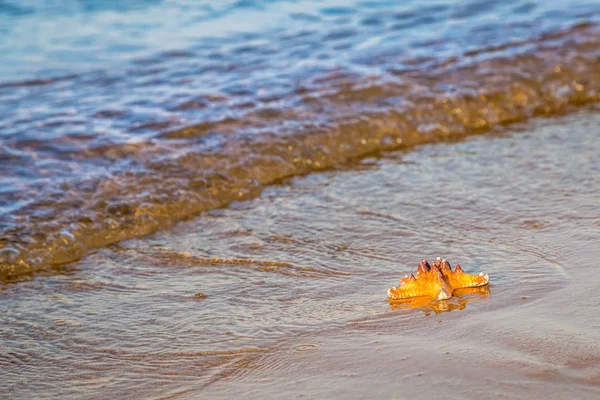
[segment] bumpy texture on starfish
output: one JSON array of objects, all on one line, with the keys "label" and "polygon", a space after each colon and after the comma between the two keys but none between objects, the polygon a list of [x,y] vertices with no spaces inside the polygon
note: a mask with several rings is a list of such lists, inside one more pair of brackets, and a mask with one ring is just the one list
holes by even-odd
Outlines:
[{"label": "bumpy texture on starfish", "polygon": [[478,275],[468,274],[463,271],[461,267],[457,264],[453,272],[450,265],[446,260],[438,258],[431,266],[425,259],[418,264],[415,277],[413,274],[402,277],[398,287],[393,287],[388,290],[388,298],[391,300],[398,300],[415,297],[427,296],[440,300],[449,299],[455,289],[468,288],[483,286],[489,284],[489,275],[481,273]]}]

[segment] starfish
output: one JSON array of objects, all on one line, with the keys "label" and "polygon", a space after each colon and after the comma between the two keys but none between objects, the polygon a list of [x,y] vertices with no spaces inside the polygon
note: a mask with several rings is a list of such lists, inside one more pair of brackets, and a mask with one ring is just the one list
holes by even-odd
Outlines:
[{"label": "starfish", "polygon": [[444,260],[438,257],[432,266],[426,260],[422,260],[419,264],[416,271],[416,277],[412,274],[403,276],[400,281],[399,286],[388,289],[388,296],[389,300],[398,300],[415,297],[426,296],[434,298],[438,300],[444,300],[450,298],[454,290],[458,289],[484,286],[489,283],[489,275],[481,273],[478,275],[468,274],[463,271],[461,267],[457,264],[453,272],[450,265],[446,260]]}]

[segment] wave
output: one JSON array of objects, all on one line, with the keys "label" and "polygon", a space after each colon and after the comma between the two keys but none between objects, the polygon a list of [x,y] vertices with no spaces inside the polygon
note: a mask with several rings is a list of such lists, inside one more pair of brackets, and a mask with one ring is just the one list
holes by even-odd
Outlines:
[{"label": "wave", "polygon": [[[343,165],[352,160],[380,152],[401,149],[483,133],[538,116],[554,116],[598,101],[600,94],[600,43],[599,26],[582,23],[569,28],[544,34],[534,38],[465,51],[461,57],[404,59],[401,68],[379,75],[364,75],[341,67],[325,72],[320,71],[299,83],[288,93],[270,99],[264,104],[278,104],[194,125],[175,127],[168,123],[159,123],[155,128],[161,131],[160,135],[134,143],[117,143],[82,149],[76,147],[63,155],[66,160],[86,160],[95,165],[102,164],[111,172],[100,176],[81,174],[75,179],[64,180],[52,190],[29,185],[23,190],[7,191],[0,201],[0,278],[16,277],[44,267],[72,262],[94,249],[126,239],[151,233],[190,216],[258,195],[264,187],[292,177]],[[0,147],[0,158],[5,168],[26,168],[28,161]],[[17,176],[10,184],[19,188]],[[184,107],[202,107],[194,102]]]}]

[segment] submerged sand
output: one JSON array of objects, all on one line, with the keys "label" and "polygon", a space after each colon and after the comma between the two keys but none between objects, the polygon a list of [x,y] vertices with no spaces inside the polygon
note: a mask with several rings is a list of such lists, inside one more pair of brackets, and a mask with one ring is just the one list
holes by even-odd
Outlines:
[{"label": "submerged sand", "polygon": [[[511,133],[473,137],[461,142],[422,146],[410,152],[395,152],[364,160],[350,169],[321,172],[266,189],[260,197],[185,221],[170,230],[99,251],[70,266],[0,287],[0,398],[230,398],[242,395],[249,399],[310,398],[497,398],[595,399],[600,397],[600,278],[597,263],[600,258],[600,145],[597,112],[583,112],[560,119],[537,121]],[[460,264],[471,273],[487,272],[493,281],[488,289],[439,302],[388,303],[385,292],[422,259],[438,256]]]}]

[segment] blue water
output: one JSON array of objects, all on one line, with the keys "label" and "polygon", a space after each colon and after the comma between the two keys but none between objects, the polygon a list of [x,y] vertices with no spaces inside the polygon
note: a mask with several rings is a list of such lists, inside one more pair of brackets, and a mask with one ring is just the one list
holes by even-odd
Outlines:
[{"label": "blue water", "polygon": [[[564,27],[579,20],[597,21],[600,2],[591,0],[574,3],[554,0],[546,1],[463,1],[449,0],[421,2],[413,1],[309,1],[187,1],[135,0],[123,2],[115,0],[28,1],[2,0],[0,4],[0,51],[2,58],[0,69],[0,82],[125,67],[129,62],[149,57],[158,57],[161,52],[174,51],[209,53],[215,51],[226,54],[237,48],[240,59],[239,50],[247,48],[248,57],[252,55],[251,49],[270,47],[273,52],[285,52],[289,62],[311,59],[311,64],[321,64],[320,59],[327,58],[333,63],[347,62],[348,58],[361,58],[388,50],[410,50],[423,55],[458,55],[461,51],[484,44],[505,42],[535,33]],[[295,43],[292,55],[286,45],[290,36],[303,34],[305,46]],[[431,40],[443,41],[435,49],[421,44]],[[332,47],[339,47],[337,52],[327,51]]]}]

